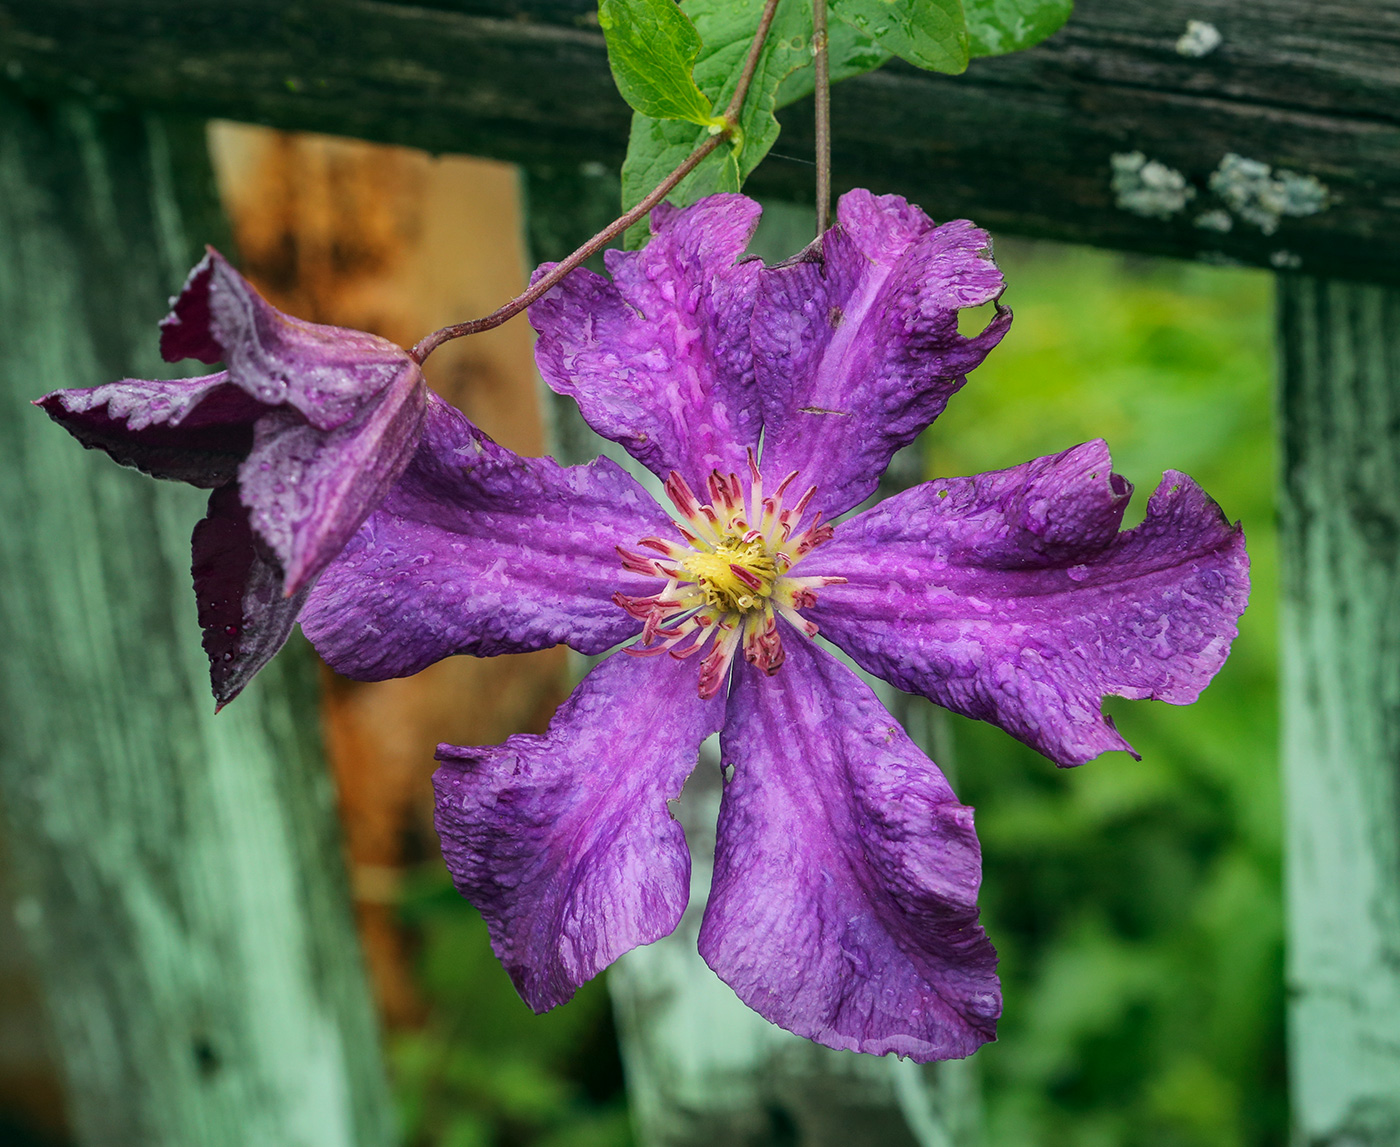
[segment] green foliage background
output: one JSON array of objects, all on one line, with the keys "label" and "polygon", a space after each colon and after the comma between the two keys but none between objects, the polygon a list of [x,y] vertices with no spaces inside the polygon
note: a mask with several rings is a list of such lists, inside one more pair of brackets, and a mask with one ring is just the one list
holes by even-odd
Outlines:
[{"label": "green foliage background", "polygon": [[[1112,702],[1109,710],[1144,760],[1117,753],[1064,772],[988,725],[956,720],[955,788],[976,810],[985,863],[984,920],[1001,954],[1006,1004],[1000,1042],[979,1052],[989,1147],[1262,1147],[1285,1142],[1279,795],[1276,758],[1274,465],[1271,426],[1271,278],[1265,273],[1131,258],[1081,248],[1003,242],[997,247],[1016,317],[1010,333],[926,437],[930,477],[1006,467],[1101,435],[1112,445],[1117,469],[1138,485],[1130,524],[1167,466],[1193,474],[1248,531],[1255,588],[1233,656],[1197,706]],[[392,1054],[411,1147],[620,1147],[631,1142],[605,990],[594,981],[568,1006],[541,1018],[530,1014],[491,955],[481,921],[434,869],[404,906],[422,936],[421,979],[435,1012],[425,1030],[395,1038]]]},{"label": "green foliage background", "polygon": [[955,719],[959,797],[975,806],[985,865],[984,921],[1001,954],[1006,1004],[999,1043],[980,1052],[990,1142],[998,1147],[1258,1147],[1286,1142],[1283,1025],[1280,799],[1276,747],[1276,552],[1271,394],[1272,279],[1267,273],[1135,258],[1063,246],[1001,243],[997,251],[1016,315],[1010,333],[926,436],[931,477],[1004,467],[1098,436],[1110,442],[1117,470],[1137,485],[1128,524],[1141,520],[1146,498],[1168,466],[1192,474],[1246,530],[1253,566],[1252,598],[1229,663],[1195,706],[1119,701],[1107,707],[1143,761],[1113,753],[1074,770],[1060,770],[989,725]]}]

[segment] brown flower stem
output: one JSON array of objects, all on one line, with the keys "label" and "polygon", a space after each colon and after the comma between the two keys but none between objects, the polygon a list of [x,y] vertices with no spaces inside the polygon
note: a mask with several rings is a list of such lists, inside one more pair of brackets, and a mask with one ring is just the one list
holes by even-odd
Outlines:
[{"label": "brown flower stem", "polygon": [[438,346],[454,339],[494,329],[523,311],[614,239],[643,218],[709,155],[731,138],[738,127],[740,113],[759,61],[779,0],[766,0],[766,4],[733,96],[723,116],[723,126],[701,144],[669,175],[639,203],[598,233],[518,296],[485,317],[444,327],[424,337],[408,353],[420,365]]},{"label": "brown flower stem", "polygon": [[737,124],[742,107],[760,58],[762,49],[775,16],[778,0],[766,0],[765,7],[763,12],[733,96],[724,114],[725,120],[732,126]]},{"label": "brown flower stem", "polygon": [[816,228],[818,237],[824,234],[829,226],[831,186],[830,82],[826,0],[813,0],[813,45],[815,72],[815,92]]},{"label": "brown flower stem", "polygon": [[490,330],[503,324],[536,301],[620,234],[644,217],[703,160],[728,138],[728,130],[717,133],[705,141],[643,200],[601,231],[534,283],[523,293],[485,317],[444,327],[423,338],[408,353],[420,364],[439,346],[454,339]]}]

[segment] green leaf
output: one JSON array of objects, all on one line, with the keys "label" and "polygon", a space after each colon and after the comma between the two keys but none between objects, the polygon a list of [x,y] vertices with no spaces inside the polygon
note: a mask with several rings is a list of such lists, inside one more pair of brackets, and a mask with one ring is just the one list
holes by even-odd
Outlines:
[{"label": "green leaf", "polygon": [[831,0],[831,13],[843,22],[851,25],[889,51],[921,68],[949,73],[959,73],[966,69],[968,58],[968,37],[961,0]]},{"label": "green leaf", "polygon": [[[828,30],[828,48],[830,80],[834,84],[842,80],[874,70],[889,60],[893,54],[853,26],[840,21],[831,21]],[[780,108],[811,94],[815,85],[815,67],[805,66],[791,72],[778,88],[775,104]],[[810,20],[806,29],[810,35]]]},{"label": "green leaf", "polygon": [[[811,12],[801,0],[781,3],[760,57],[741,117],[739,138],[714,152],[669,195],[670,202],[684,206],[717,191],[735,191],[776,140],[780,128],[773,114],[780,85],[795,71],[811,65]],[[712,107],[725,107],[735,89],[764,6],[762,0],[691,0],[684,6],[704,44],[695,60],[694,79]],[[634,115],[627,156],[622,171],[624,210],[639,202],[707,137],[707,129],[639,113]],[[641,247],[650,231],[644,221],[628,232],[625,244],[630,248]]]},{"label": "green leaf", "polygon": [[712,113],[713,106],[697,86],[691,74],[701,47],[701,38],[685,13],[671,0],[599,0],[598,19],[606,40],[610,66],[617,86],[624,99],[638,112],[657,119],[686,121],[707,126],[720,122]]},{"label": "green leaf", "polygon": [[963,0],[972,57],[999,55],[1031,47],[1056,31],[1067,21],[1072,9],[1072,0]]}]

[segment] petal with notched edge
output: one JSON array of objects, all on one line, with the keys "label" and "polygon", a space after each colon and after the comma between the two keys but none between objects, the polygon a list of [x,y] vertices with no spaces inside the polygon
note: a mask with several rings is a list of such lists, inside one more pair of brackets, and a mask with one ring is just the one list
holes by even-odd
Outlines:
[{"label": "petal with notched edge", "polygon": [[578,987],[626,951],[668,935],[679,922],[688,900],[690,861],[682,829],[667,809],[696,763],[700,741],[720,728],[724,701],[701,701],[696,694],[694,665],[667,657],[639,659],[618,652],[596,667],[558,711],[545,735],[514,735],[501,745],[476,748],[438,747],[440,767],[434,777],[437,827],[445,860],[459,891],[480,910],[488,925],[493,948],[527,1004],[539,1012],[566,1002]]},{"label": "petal with notched edge", "polygon": [[1129,531],[1117,532],[1132,487],[1114,473],[1106,446],[1100,440],[1001,472],[928,482],[888,499],[839,527],[835,538],[815,553],[801,572],[840,574],[848,581],[823,589],[808,615],[864,669],[955,711],[996,724],[1061,765],[1076,765],[1112,749],[1133,750],[1100,711],[1105,694],[1189,704],[1223,665],[1247,599],[1249,580],[1243,533],[1188,476],[1169,471],[1150,500],[1145,522]]},{"label": "petal with notched edge", "polygon": [[892,456],[928,426],[1010,326],[1011,313],[1002,308],[982,332],[969,338],[958,334],[958,310],[995,300],[1002,292],[1002,276],[991,258],[988,234],[962,220],[936,227],[924,213],[901,198],[854,190],[841,198],[836,225],[802,255],[761,273],[752,322],[753,356],[764,422],[763,470],[773,482],[796,469],[798,490],[817,486],[816,508],[828,519],[856,505],[872,493]]},{"label": "petal with notched edge", "polygon": [[584,418],[598,433],[617,442],[663,480],[674,468],[699,490],[712,469],[745,474],[746,448],[757,447],[761,420],[755,393],[748,324],[760,262],[739,260],[756,225],[761,208],[741,195],[715,195],[681,211],[664,205],[652,212],[653,238],[638,252],[609,251],[605,256],[612,281],[583,269],[574,271],[528,310],[539,335],[535,353],[541,374],[554,391],[575,397]]}]

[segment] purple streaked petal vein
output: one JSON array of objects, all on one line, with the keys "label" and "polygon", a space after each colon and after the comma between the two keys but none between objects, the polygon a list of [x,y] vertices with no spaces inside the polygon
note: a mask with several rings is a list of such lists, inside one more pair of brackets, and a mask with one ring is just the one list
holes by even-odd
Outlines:
[{"label": "purple streaked petal vein", "polygon": [[54,391],[36,403],[86,447],[103,450],[118,462],[159,478],[181,481],[203,488],[215,488],[233,481],[253,442],[253,423],[267,408],[230,381],[225,370],[204,377],[164,381],[128,379],[91,388]]},{"label": "purple streaked petal vein", "polygon": [[802,573],[841,573],[848,582],[823,589],[810,614],[825,635],[871,672],[962,714],[993,722],[1061,765],[1078,765],[1107,750],[1133,750],[1100,711],[1104,695],[1193,702],[1224,661],[1248,596],[1248,562],[1242,533],[1188,476],[1169,471],[1151,498],[1144,523],[1121,534],[1117,532],[1131,487],[1112,472],[1107,447],[1100,440],[1002,472],[929,482],[889,499],[838,527],[837,536],[802,566]]},{"label": "purple streaked petal vein", "polygon": [[986,233],[963,220],[936,227],[922,211],[896,196],[874,196],[860,189],[841,197],[835,226],[804,255],[762,272],[752,322],[754,362],[764,421],[763,473],[773,482],[795,469],[800,475],[797,489],[818,486],[817,508],[828,518],[846,511],[872,493],[895,451],[909,443],[942,412],[949,398],[1006,332],[1012,315],[1003,308],[976,337],[958,334],[958,310],[997,299],[1003,288]]},{"label": "purple streaked petal vein", "polygon": [[641,625],[611,601],[614,592],[649,593],[657,583],[622,569],[616,547],[634,546],[640,537],[671,532],[671,520],[632,478],[606,457],[585,466],[566,468],[547,458],[523,458],[497,445],[448,404],[433,399],[416,455],[396,485],[321,577],[302,616],[303,629],[324,658],[341,674],[368,680],[407,675],[451,654],[489,655],[545,648],[563,642],[585,653],[598,653],[638,633]]},{"label": "purple streaked petal vein", "polygon": [[698,490],[711,469],[744,474],[746,448],[758,445],[760,422],[749,337],[749,319],[761,264],[755,260],[738,262],[758,221],[759,205],[739,195],[717,195],[680,211],[664,205],[652,212],[653,239],[641,252],[608,251],[605,256],[612,281],[583,269],[574,272],[529,309],[529,319],[539,333],[535,356],[545,381],[557,392],[573,396],[590,427],[623,446],[661,479],[676,469]]},{"label": "purple streaked petal vein", "polygon": [[940,772],[848,668],[789,629],[783,636],[789,655],[781,673],[770,678],[745,665],[737,665],[722,740],[723,760],[735,769],[722,797],[713,885],[698,940],[702,957],[745,1003],[776,1024],[828,1046],[876,1054],[895,1052],[920,1061],[964,1057],[994,1037],[1001,1004],[995,952],[977,920],[980,855],[969,808],[960,805]]},{"label": "purple streaked petal vein", "polygon": [[723,700],[701,701],[695,693],[694,666],[666,657],[642,660],[618,652],[596,666],[558,711],[545,735],[515,735],[501,745],[476,748],[438,747],[441,766],[435,775],[436,821],[446,863],[459,891],[480,910],[488,925],[493,948],[525,1001],[538,1012],[557,1006],[625,951],[668,935],[678,924],[688,902],[690,861],[683,832],[667,807],[696,763],[699,744],[723,723]]},{"label": "purple streaked petal vein", "polygon": [[227,485],[212,492],[206,517],[196,524],[192,538],[192,572],[203,646],[209,658],[212,690],[220,708],[234,698],[285,643],[308,593],[304,588],[289,596],[283,592],[282,570],[250,525],[248,509],[240,502],[236,486]]},{"label": "purple streaked petal vein", "polygon": [[161,351],[168,362],[191,356],[207,363],[223,361],[233,382],[267,407],[290,405],[317,429],[329,431],[350,421],[408,370],[418,370],[405,351],[389,340],[361,331],[306,322],[275,309],[212,248],[191,273],[162,325]]}]

